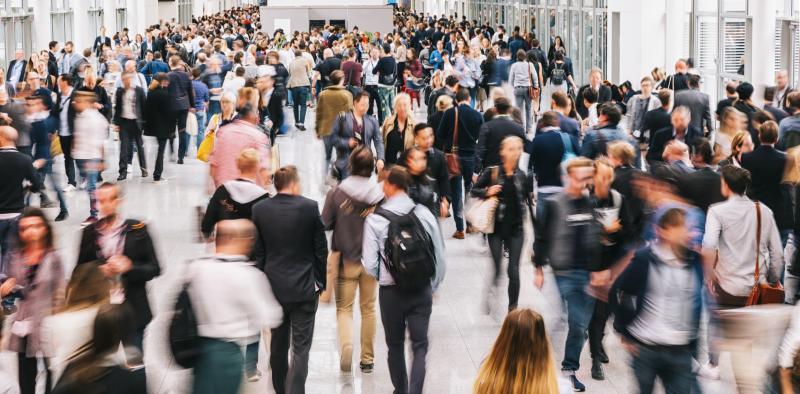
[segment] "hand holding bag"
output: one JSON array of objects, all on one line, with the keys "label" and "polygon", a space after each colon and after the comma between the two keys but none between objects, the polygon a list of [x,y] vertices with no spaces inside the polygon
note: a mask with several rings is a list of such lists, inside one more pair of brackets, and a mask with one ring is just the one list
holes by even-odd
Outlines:
[{"label": "hand holding bag", "polygon": [[[476,201],[467,211],[465,217],[466,221],[476,230],[485,234],[490,234],[494,232],[495,222],[495,213],[499,204],[499,199],[496,195]],[[490,186],[495,185],[498,177],[499,167],[493,167],[489,169],[492,171],[491,176],[492,180]]]},{"label": "hand holding bag", "polygon": [[756,257],[756,263],[754,277],[754,284],[745,306],[769,304],[782,304],[785,300],[785,291],[779,282],[773,285],[767,283],[763,284],[759,283],[760,273],[759,261],[760,255],[761,225],[761,218],[760,203],[756,201],[755,205],[757,213]]},{"label": "hand holding bag", "polygon": [[445,153],[446,166],[450,177],[461,176],[461,168],[460,161],[458,155],[458,146],[457,148],[458,140],[458,106],[456,105],[455,107],[453,139],[451,148],[451,152]]}]

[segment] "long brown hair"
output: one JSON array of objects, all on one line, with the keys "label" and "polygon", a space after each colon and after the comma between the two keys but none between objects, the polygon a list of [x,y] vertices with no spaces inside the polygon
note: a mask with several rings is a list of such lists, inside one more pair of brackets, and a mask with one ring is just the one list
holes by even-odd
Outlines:
[{"label": "long brown hair", "polygon": [[495,393],[514,394],[558,394],[558,388],[555,367],[550,344],[542,316],[529,309],[517,309],[508,314],[490,353],[481,366],[473,388],[474,394],[491,394]]},{"label": "long brown hair", "polygon": [[66,290],[66,298],[63,310],[76,310],[109,303],[110,285],[108,281],[100,270],[97,262],[91,262],[77,265],[73,271]]}]

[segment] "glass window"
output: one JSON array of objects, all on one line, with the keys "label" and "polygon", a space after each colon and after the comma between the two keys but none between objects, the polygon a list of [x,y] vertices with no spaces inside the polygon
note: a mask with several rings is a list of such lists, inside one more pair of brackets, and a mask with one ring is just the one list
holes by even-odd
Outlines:
[{"label": "glass window", "polygon": [[[579,50],[580,50],[579,40],[580,38],[580,34],[581,12],[576,10],[570,12],[571,23],[568,30],[564,30],[569,32],[567,40],[567,44],[565,44],[567,50],[567,54],[574,62],[581,58]],[[573,71],[580,73],[580,67]]]},{"label": "glass window", "polygon": [[793,26],[794,37],[793,40],[793,67],[792,65],[793,73],[793,85],[796,86],[800,85],[800,23],[794,23]]},{"label": "glass window", "polygon": [[594,31],[593,27],[594,23],[593,13],[589,11],[585,11],[583,14],[583,38],[582,45],[583,43],[582,60],[582,69],[585,73],[582,75],[587,75],[593,66],[593,49],[595,42]]},{"label": "glass window", "polygon": [[716,61],[718,44],[717,35],[717,17],[697,17],[697,52],[696,67],[701,70],[705,70],[716,73]]},{"label": "glass window", "polygon": [[595,42],[597,54],[595,62],[595,66],[599,67],[603,71],[603,75],[607,77],[607,48],[606,44],[607,40],[607,26],[608,22],[607,17],[607,13],[603,11],[598,11],[596,18],[597,23],[596,28],[596,38]]},{"label": "glass window", "polygon": [[775,28],[774,41],[773,40],[775,54],[774,61],[774,67],[775,71],[779,71],[782,67],[782,51],[783,49],[781,44],[783,27],[782,21],[778,20],[775,24]]},{"label": "glass window", "polygon": [[738,19],[726,18],[723,23],[723,57],[722,72],[727,73],[735,73],[744,75],[744,62],[746,47],[746,23],[744,19]]}]

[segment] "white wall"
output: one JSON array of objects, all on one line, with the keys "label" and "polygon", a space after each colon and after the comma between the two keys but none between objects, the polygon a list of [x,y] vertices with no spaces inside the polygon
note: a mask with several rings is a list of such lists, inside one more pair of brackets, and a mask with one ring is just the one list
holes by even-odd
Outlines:
[{"label": "white wall", "polygon": [[174,18],[177,22],[178,16],[178,12],[177,1],[171,2],[158,2],[158,20],[162,20],[169,21]]},{"label": "white wall", "polygon": [[307,6],[311,7],[324,6],[347,6],[352,7],[372,5],[387,5],[387,0],[269,0],[268,6],[294,6],[303,7]]},{"label": "white wall", "polygon": [[668,41],[676,41],[680,43],[679,35],[674,35],[668,40],[666,20],[666,7],[668,1],[670,7],[674,6],[675,1],[663,0],[610,0],[608,8],[610,22],[612,13],[619,12],[620,16],[619,37],[612,37],[613,29],[609,29],[608,42],[619,39],[619,64],[612,64],[613,55],[610,49],[608,55],[608,74],[612,76],[614,69],[619,72],[620,81],[630,80],[634,87],[638,87],[639,81],[655,67],[665,67],[668,62],[666,55]]}]

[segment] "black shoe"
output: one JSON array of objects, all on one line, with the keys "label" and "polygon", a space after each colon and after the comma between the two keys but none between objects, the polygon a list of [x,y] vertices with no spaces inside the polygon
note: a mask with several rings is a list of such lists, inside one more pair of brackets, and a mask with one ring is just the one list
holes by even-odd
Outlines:
[{"label": "black shoe", "polygon": [[58,207],[58,204],[53,201],[48,199],[47,197],[40,202],[40,208],[44,209],[45,208],[53,208]]},{"label": "black shoe", "polygon": [[373,372],[374,367],[374,363],[364,364],[366,363],[360,363],[360,368],[363,374],[364,373],[369,373]]},{"label": "black shoe", "polygon": [[598,352],[598,353],[595,357],[597,360],[604,364],[608,364],[609,363],[609,359],[604,349]]},{"label": "black shoe", "polygon": [[127,177],[127,175],[123,173],[121,173],[120,175],[119,173],[119,177],[118,175],[117,181],[122,181],[126,179]]},{"label": "black shoe", "polygon": [[61,211],[54,220],[57,222],[62,221],[68,218],[69,216],[67,211]]},{"label": "black shoe", "polygon": [[149,174],[148,174],[147,170],[143,169],[141,171],[141,177],[143,178],[147,178]]},{"label": "black shoe", "polygon": [[181,158],[182,159],[178,159],[177,164],[184,164],[184,160]]},{"label": "black shoe", "polygon": [[584,392],[585,390],[585,385],[579,381],[575,375],[574,376],[574,372],[572,375],[569,375],[570,380],[573,387],[573,391],[578,392]]},{"label": "black shoe", "polygon": [[593,360],[592,365],[591,371],[591,375],[592,379],[600,381],[605,380],[604,372],[602,366],[602,364],[598,361],[600,360]]}]

